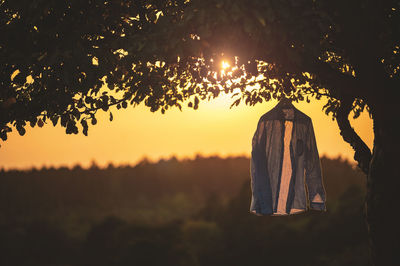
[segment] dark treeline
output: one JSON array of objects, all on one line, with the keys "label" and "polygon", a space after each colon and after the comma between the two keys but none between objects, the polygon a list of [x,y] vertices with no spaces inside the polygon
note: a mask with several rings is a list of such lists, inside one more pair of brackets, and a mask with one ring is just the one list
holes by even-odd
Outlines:
[{"label": "dark treeline", "polygon": [[0,172],[0,199],[1,219],[11,219],[10,217],[23,221],[40,218],[41,219],[86,219],[94,221],[110,215],[114,215],[129,220],[137,220],[154,223],[163,222],[176,218],[190,215],[198,211],[203,203],[210,193],[216,193],[227,200],[237,193],[244,180],[249,178],[249,158],[241,157],[223,159],[215,156],[206,158],[199,155],[194,160],[186,159],[179,161],[174,157],[167,160],[163,159],[155,163],[151,163],[145,158],[135,166],[127,166],[115,167],[111,165],[104,169],[100,169],[94,163],[90,169],[84,169],[78,166],[71,169],[66,168],[17,171]]},{"label": "dark treeline", "polygon": [[363,215],[363,205],[365,193],[365,176],[346,161],[326,158],[321,159],[327,196],[327,212],[310,211],[306,213],[287,217],[259,217],[248,213],[250,201],[249,158],[244,157],[230,157],[226,158],[197,156],[195,160],[185,159],[179,161],[173,158],[152,163],[144,160],[133,167],[109,167],[105,169],[94,167],[85,170],[80,167],[23,171],[0,171],[0,247],[2,251],[0,265],[210,265],[366,265],[368,260],[367,235]]}]

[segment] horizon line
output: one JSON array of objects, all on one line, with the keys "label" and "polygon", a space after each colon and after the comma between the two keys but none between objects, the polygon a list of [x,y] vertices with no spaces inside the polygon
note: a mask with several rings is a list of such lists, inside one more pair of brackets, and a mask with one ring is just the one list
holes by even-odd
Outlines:
[{"label": "horizon line", "polygon": [[[26,167],[8,167],[0,166],[0,172],[10,172],[14,171],[25,172],[35,171],[69,169],[67,170],[79,169],[86,170],[93,169],[97,169],[104,170],[110,168],[124,168],[129,167],[133,168],[142,164],[157,164],[161,162],[178,161],[178,162],[193,161],[200,159],[209,159],[213,158],[226,159],[232,159],[241,158],[250,159],[249,155],[244,153],[236,154],[230,154],[224,155],[217,153],[204,154],[200,152],[196,152],[191,155],[187,155],[179,156],[173,153],[168,156],[160,156],[156,159],[152,159],[146,154],[142,155],[136,162],[117,163],[110,161],[104,164],[100,164],[94,159],[91,160],[89,164],[83,164],[79,162],[72,163],[68,164],[62,163],[55,165],[54,164],[50,165],[43,164],[39,166],[34,165]],[[357,166],[357,164],[345,157],[340,154],[334,156],[330,156],[324,153],[319,158],[326,158],[336,160],[346,161],[353,166]]]}]

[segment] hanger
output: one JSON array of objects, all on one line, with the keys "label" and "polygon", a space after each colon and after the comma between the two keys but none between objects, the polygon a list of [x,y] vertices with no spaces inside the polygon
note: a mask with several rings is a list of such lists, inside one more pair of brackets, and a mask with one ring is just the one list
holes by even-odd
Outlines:
[{"label": "hanger", "polygon": [[292,100],[286,97],[287,96],[283,94],[282,98],[281,99],[278,103],[277,106],[282,107],[280,108],[287,109],[292,108],[294,107],[292,103]]}]

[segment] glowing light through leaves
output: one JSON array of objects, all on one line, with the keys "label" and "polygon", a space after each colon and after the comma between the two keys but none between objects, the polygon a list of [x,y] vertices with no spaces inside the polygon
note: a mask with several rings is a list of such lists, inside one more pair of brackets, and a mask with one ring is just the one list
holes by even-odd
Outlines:
[{"label": "glowing light through leaves", "polygon": [[230,66],[229,62],[225,61],[222,61],[221,64],[222,69],[224,70],[230,67]]}]

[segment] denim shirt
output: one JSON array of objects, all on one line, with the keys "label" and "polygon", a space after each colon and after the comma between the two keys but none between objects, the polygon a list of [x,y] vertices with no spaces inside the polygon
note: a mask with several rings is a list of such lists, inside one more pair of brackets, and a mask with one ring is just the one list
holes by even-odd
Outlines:
[{"label": "denim shirt", "polygon": [[260,117],[256,130],[252,139],[252,148],[250,164],[251,187],[252,193],[250,208],[250,212],[256,215],[286,215],[300,213],[310,209],[326,211],[325,205],[326,195],[322,177],[320,161],[311,118],[294,107],[291,102],[287,108],[280,102],[271,110]]}]

